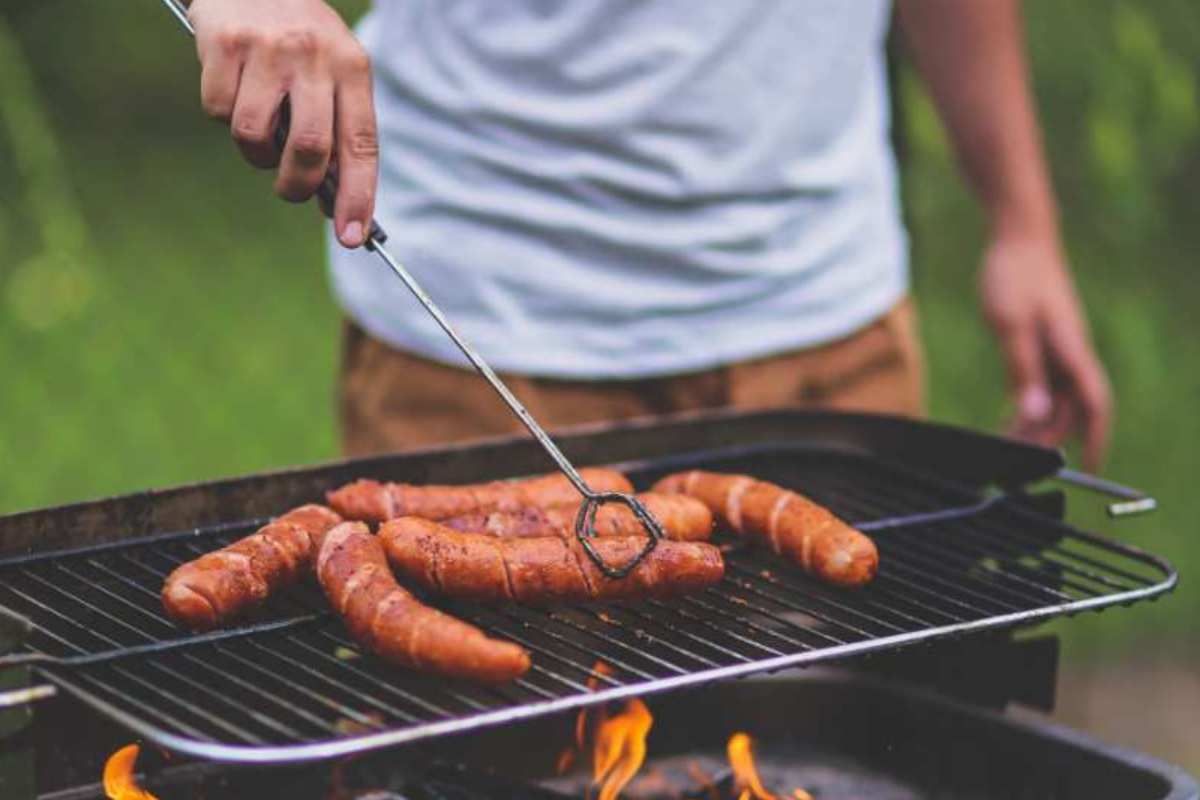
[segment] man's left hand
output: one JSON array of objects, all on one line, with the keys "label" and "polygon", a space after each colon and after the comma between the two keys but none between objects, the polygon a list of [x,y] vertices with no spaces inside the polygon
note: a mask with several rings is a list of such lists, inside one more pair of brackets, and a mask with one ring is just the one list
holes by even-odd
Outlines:
[{"label": "man's left hand", "polygon": [[1093,471],[1103,462],[1113,417],[1113,402],[1107,375],[1094,350],[1066,260],[1056,237],[1007,235],[994,238],[985,256],[980,278],[981,304],[1004,352],[1015,410],[1008,433],[1047,446],[1058,446],[1074,435],[1082,437],[1084,467]]}]

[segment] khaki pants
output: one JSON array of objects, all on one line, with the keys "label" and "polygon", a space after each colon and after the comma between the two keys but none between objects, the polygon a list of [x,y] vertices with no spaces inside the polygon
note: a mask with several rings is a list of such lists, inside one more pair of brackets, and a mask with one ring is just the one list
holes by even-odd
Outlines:
[{"label": "khaki pants", "polygon": [[[753,410],[781,408],[821,408],[915,415],[924,413],[924,369],[914,305],[906,299],[877,321],[846,338],[811,349],[728,365],[703,372],[625,381],[583,381],[504,375],[505,382],[541,423],[550,428],[586,423],[718,408]],[[339,394],[344,454],[357,456],[491,435],[520,432],[525,429],[481,377],[470,371],[437,363],[391,348],[350,322],[345,323]]]}]

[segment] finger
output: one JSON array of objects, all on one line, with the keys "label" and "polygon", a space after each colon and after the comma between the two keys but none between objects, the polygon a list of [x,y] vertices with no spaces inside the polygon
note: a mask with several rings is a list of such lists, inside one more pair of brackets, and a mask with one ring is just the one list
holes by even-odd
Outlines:
[{"label": "finger", "polygon": [[1038,437],[1046,446],[1055,447],[1062,446],[1076,432],[1082,418],[1081,411],[1069,392],[1056,392],[1053,396],[1053,410],[1048,420],[1039,430]]},{"label": "finger", "polygon": [[1075,429],[1080,416],[1068,395],[1055,393],[1053,403],[1053,409],[1049,417],[1041,423],[1010,428],[1008,432],[1011,436],[1048,448],[1057,448],[1063,445]]},{"label": "finger", "polygon": [[240,61],[235,61],[225,58],[212,58],[204,64],[201,77],[201,103],[207,115],[216,120],[226,123],[230,121],[238,91],[242,65]]},{"label": "finger", "polygon": [[320,80],[304,80],[296,83],[289,92],[290,126],[275,185],[275,192],[284,199],[293,202],[303,202],[310,198],[324,177],[329,165],[334,137],[334,104],[332,83]]},{"label": "finger", "polygon": [[1108,452],[1113,421],[1113,416],[1111,404],[1102,411],[1093,411],[1087,416],[1084,428],[1084,442],[1083,461],[1085,469],[1093,473],[1099,470],[1103,464]]},{"label": "finger", "polygon": [[378,143],[369,67],[365,54],[358,50],[344,58],[341,68],[344,78],[339,84],[336,97],[337,160],[339,186],[334,211],[334,227],[340,242],[347,247],[358,247],[364,242],[374,211],[378,165]]},{"label": "finger", "polygon": [[278,122],[278,112],[284,93],[282,82],[276,70],[270,67],[268,61],[262,58],[252,58],[243,69],[231,118],[231,133],[244,158],[254,166],[264,169],[275,167],[279,161],[279,154],[274,143],[274,132]]},{"label": "finger", "polygon": [[1083,459],[1085,468],[1093,472],[1100,466],[1107,451],[1113,416],[1111,391],[1107,377],[1090,344],[1077,326],[1064,323],[1052,329],[1049,336],[1052,354],[1058,370],[1064,377],[1078,411],[1083,443]]},{"label": "finger", "polygon": [[1016,405],[1015,426],[1019,428],[1038,426],[1048,419],[1052,410],[1052,401],[1045,368],[1043,344],[1036,325],[1031,319],[1001,327],[1001,343],[1005,356],[1010,383],[1013,389]]},{"label": "finger", "polygon": [[228,123],[232,114],[243,67],[250,49],[254,42],[253,36],[247,31],[233,28],[221,28],[211,31],[209,25],[197,25],[196,30],[197,52],[202,65],[201,86],[201,100],[203,108],[210,117]]}]

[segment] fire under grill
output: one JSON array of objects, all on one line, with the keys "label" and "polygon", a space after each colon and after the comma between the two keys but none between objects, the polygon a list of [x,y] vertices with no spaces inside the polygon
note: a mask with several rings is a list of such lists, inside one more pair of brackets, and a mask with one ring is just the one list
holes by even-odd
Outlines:
[{"label": "fire under grill", "polygon": [[[591,704],[993,629],[1152,597],[1172,589],[1176,576],[1169,564],[1139,550],[1072,528],[1022,493],[980,490],[975,479],[952,480],[882,454],[803,438],[716,448],[622,464],[640,490],[668,471],[690,467],[745,472],[802,491],[871,535],[881,551],[881,573],[867,588],[851,592],[823,585],[770,554],[743,547],[729,534],[715,539],[727,547],[727,575],[720,585],[698,594],[668,601],[530,609],[511,606],[488,607],[433,598],[431,603],[532,651],[535,665],[524,678],[506,687],[486,688],[412,675],[359,652],[314,585],[289,593],[241,628],[197,636],[181,631],[163,616],[158,600],[162,580],[175,566],[255,530],[263,518],[130,538],[117,538],[84,547],[27,554],[0,561],[0,605],[28,619],[34,627],[22,651],[0,661],[31,663],[36,673],[152,742],[175,752],[213,759],[266,763],[326,758],[524,719]],[[593,670],[597,660],[610,666],[611,675]],[[367,476],[370,465],[348,465]]]}]

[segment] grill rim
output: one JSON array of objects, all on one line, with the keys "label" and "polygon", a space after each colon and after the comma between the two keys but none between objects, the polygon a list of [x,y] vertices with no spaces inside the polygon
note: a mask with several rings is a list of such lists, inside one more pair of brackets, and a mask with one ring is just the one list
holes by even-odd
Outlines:
[{"label": "grill rim", "polygon": [[[1000,495],[980,502],[979,508],[1002,507],[1005,512],[1034,519],[1040,524],[1054,526],[1073,537],[1121,554],[1158,570],[1163,579],[1137,588],[1038,607],[906,631],[735,664],[695,670],[679,675],[641,680],[591,692],[537,700],[394,729],[308,743],[277,745],[249,745],[205,742],[175,734],[126,711],[85,687],[67,664],[32,664],[35,672],[85,704],[115,720],[147,740],[180,754],[232,763],[265,765],[317,761],[412,743],[441,736],[464,733],[636,696],[644,697],[688,687],[825,662],[983,631],[1011,628],[1061,616],[1159,596],[1173,589],[1179,580],[1176,570],[1164,559],[1131,545],[1075,528],[1024,507],[1013,498]],[[778,442],[774,445],[724,450],[725,456],[750,452],[789,452],[789,442]],[[637,464],[620,465],[632,469],[656,468],[662,465],[649,459]],[[715,457],[711,452],[685,454],[696,460]],[[135,547],[139,540],[126,540],[124,544]],[[250,642],[260,630],[248,631]]]},{"label": "grill rim", "polygon": [[[224,744],[188,739],[124,711],[84,685],[69,669],[45,664],[30,664],[37,674],[143,737],[179,753],[235,763],[270,764],[318,760],[410,743],[432,736],[464,732],[637,695],[651,695],[683,687],[850,656],[992,628],[1009,628],[1057,616],[1161,595],[1175,587],[1178,574],[1166,560],[1135,547],[1062,524],[1011,501],[981,500],[976,511],[1003,501],[1004,507],[1036,517],[1041,524],[1058,524],[1072,537],[1096,544],[1153,567],[1163,579],[1125,591],[966,620],[743,663],[691,671],[686,674],[621,685],[591,693],[531,701],[454,718],[325,741],[278,745]],[[753,414],[710,413],[673,421],[667,433],[650,424],[633,424],[578,435],[597,438],[584,463],[613,463],[629,468],[669,466],[674,460],[712,458],[735,451],[784,449],[795,440],[808,447],[832,447],[882,460],[871,448],[872,436],[882,440],[882,450],[910,473],[920,471],[907,461],[915,443],[947,455],[946,470],[977,498],[984,483],[1014,486],[1051,476],[1062,461],[1059,453],[948,427],[868,415],[836,415],[799,412],[774,412]],[[414,471],[406,471],[409,455],[390,456],[201,485],[49,510],[0,517],[0,533],[19,532],[32,521],[37,529],[63,524],[91,508],[112,508],[100,522],[110,529],[102,547],[132,545],[139,534],[122,531],[124,523],[144,533],[165,530],[155,524],[158,515],[146,516],[147,502],[159,497],[169,501],[172,491],[199,493],[212,505],[230,499],[232,508],[246,510],[246,493],[258,493],[257,507],[278,502],[281,495],[363,473],[385,462],[384,477],[411,478],[432,468],[436,477],[447,477],[435,467],[439,458],[454,462],[446,469],[458,480],[489,477],[498,462],[512,475],[531,464],[524,456],[514,462],[496,458],[497,449],[526,452],[515,438],[478,446],[471,444],[417,453]],[[661,450],[664,438],[677,446],[663,454],[621,461],[621,454],[640,451],[638,445],[648,433],[659,437],[649,451]],[[841,430],[809,438],[808,433],[833,418]],[[944,470],[931,471],[939,483],[949,483]],[[937,448],[924,441],[927,436],[942,437]],[[963,460],[974,462],[970,471],[957,471]],[[173,528],[176,537],[185,537],[184,525]],[[677,447],[681,438],[689,441],[689,449]],[[204,528],[228,522],[228,515]],[[245,480],[244,490],[228,489]],[[123,533],[127,538],[112,540],[111,535]],[[288,485],[274,488],[272,480]]]}]

